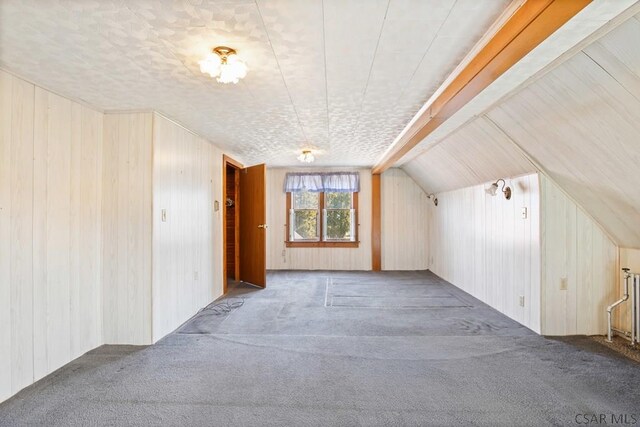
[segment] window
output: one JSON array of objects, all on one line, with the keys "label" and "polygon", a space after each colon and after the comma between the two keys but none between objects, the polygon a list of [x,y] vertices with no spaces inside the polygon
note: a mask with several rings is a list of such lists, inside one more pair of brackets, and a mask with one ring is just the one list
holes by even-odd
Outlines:
[{"label": "window", "polygon": [[288,247],[357,247],[357,206],[358,192],[319,192],[299,191],[287,193],[287,209],[289,213],[287,223],[288,239],[286,243]]}]

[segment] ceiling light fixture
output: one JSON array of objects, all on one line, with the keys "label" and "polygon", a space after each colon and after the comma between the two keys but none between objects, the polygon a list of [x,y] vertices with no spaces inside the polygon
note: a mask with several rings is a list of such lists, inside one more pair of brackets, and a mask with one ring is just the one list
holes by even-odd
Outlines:
[{"label": "ceiling light fixture", "polygon": [[298,160],[305,163],[309,163],[314,162],[315,158],[313,154],[310,150],[303,150],[301,154],[298,156]]},{"label": "ceiling light fixture", "polygon": [[499,187],[498,183],[502,182],[502,191],[504,195],[507,200],[510,200],[512,193],[510,186],[506,186],[506,183],[504,179],[498,179],[496,182],[492,183],[490,187],[485,190],[487,194],[491,195],[492,196],[496,196]]},{"label": "ceiling light fixture", "polygon": [[232,83],[236,84],[241,79],[245,77],[247,73],[247,66],[242,60],[238,58],[237,53],[234,49],[223,46],[218,46],[204,59],[199,62],[201,72],[205,74],[209,74],[213,79],[215,76],[217,81],[225,84]]}]

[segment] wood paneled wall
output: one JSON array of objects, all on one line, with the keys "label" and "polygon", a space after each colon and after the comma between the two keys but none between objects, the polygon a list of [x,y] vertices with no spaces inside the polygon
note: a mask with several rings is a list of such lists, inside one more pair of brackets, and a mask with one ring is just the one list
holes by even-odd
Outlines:
[{"label": "wood paneled wall", "polygon": [[108,344],[150,344],[152,339],[151,328],[151,253],[152,151],[152,113],[124,113],[104,115],[103,198],[103,271],[104,342]]},{"label": "wood paneled wall", "polygon": [[[222,211],[214,212],[213,202],[222,198],[222,152],[213,145],[177,124],[156,113],[105,114],[104,199],[103,219],[104,241],[104,335],[106,343],[151,344],[166,335],[222,293]],[[166,220],[161,219],[164,210]]]},{"label": "wood paneled wall", "polygon": [[427,198],[427,195],[403,170],[396,168],[390,168],[381,175],[382,262],[382,270],[423,270],[428,268],[429,250],[428,216],[430,215],[429,206],[432,202]]},{"label": "wood paneled wall", "polygon": [[211,284],[212,288],[212,299],[222,296],[224,291],[223,285],[226,278],[224,278],[224,267],[223,269],[225,244],[223,237],[223,229],[225,226],[223,223],[223,210],[225,206],[223,198],[223,173],[225,173],[223,165],[223,155],[227,154],[214,145],[212,145],[211,157],[213,182],[212,185],[212,196],[213,202],[218,201],[220,207],[218,211],[213,210],[213,221],[212,230],[213,248],[212,263],[213,275]]},{"label": "wood paneled wall", "polygon": [[541,174],[541,202],[542,210],[541,225],[542,249],[542,332],[546,335],[585,335],[604,334],[606,330],[606,307],[617,299],[618,261],[618,248],[598,225],[557,186],[545,176]]},{"label": "wood paneled wall", "polygon": [[[359,248],[287,248],[284,243],[286,238],[286,195],[282,190],[287,169],[275,168],[267,170],[268,201],[267,205],[268,227],[267,244],[267,269],[336,270],[371,270],[371,174],[369,169],[359,169],[361,180],[361,190],[359,194],[359,227],[358,234],[360,242]],[[427,268],[428,260],[428,225],[427,218],[429,201],[420,187],[407,175],[401,170],[393,168],[382,174],[381,192],[382,216],[382,270],[418,270]]]},{"label": "wood paneled wall", "polygon": [[101,270],[100,230],[101,214],[102,114],[33,85],[0,70],[0,376],[0,401],[102,343]]},{"label": "wood paneled wall", "polygon": [[[221,257],[222,238],[221,227],[214,233],[214,222],[221,222],[221,210],[214,212],[214,185],[221,186],[222,179],[220,167],[222,153],[210,143],[162,116],[155,114],[153,130],[154,139],[153,182],[153,314],[153,342],[169,333],[222,293],[221,286],[222,268],[214,269],[214,257]],[[218,252],[214,254],[214,242],[219,239]],[[162,210],[166,211],[166,221],[162,220]],[[214,169],[214,162],[218,163]],[[220,202],[220,209],[224,208]]]},{"label": "wood paneled wall", "polygon": [[371,174],[369,169],[359,169],[360,174],[361,188],[359,195],[359,226],[358,235],[361,243],[358,248],[285,248],[286,230],[286,195],[283,191],[284,181],[287,169],[274,168],[267,170],[267,269],[336,270],[371,270]]},{"label": "wood paneled wall", "polygon": [[[529,328],[545,335],[586,335],[603,334],[606,330],[605,307],[617,298],[618,280],[618,260],[617,247],[599,226],[550,180],[543,175],[534,174],[507,180],[514,192],[510,202],[500,196],[490,197],[483,191],[490,183],[439,194],[439,207],[431,207],[430,248],[432,262],[431,269],[437,274]],[[519,307],[519,296],[525,297],[525,307]],[[522,218],[522,207],[527,207],[527,219]]]},{"label": "wood paneled wall", "polygon": [[[0,255],[0,402],[89,350],[104,343],[123,344],[148,344],[168,333],[206,304],[222,294],[222,211],[213,212],[213,201],[222,199],[222,152],[214,146],[155,113],[104,114],[45,90],[0,70]],[[152,282],[152,252],[158,266],[169,266],[171,273]],[[152,220],[160,219],[161,205],[166,207],[169,221],[157,226],[157,240],[152,239]],[[152,285],[156,317],[152,319]],[[157,199],[157,209],[152,212],[152,195]]]},{"label": "wood paneled wall", "polygon": [[[513,190],[512,200],[506,200],[500,193],[494,197],[487,195],[484,190],[490,183],[438,194],[439,203],[437,207],[430,205],[430,235],[431,271],[515,320],[535,331],[540,333],[540,288],[539,189],[538,176],[533,174],[506,180]],[[522,207],[527,207],[527,218],[522,218]],[[520,296],[524,297],[524,308],[518,304]]]}]

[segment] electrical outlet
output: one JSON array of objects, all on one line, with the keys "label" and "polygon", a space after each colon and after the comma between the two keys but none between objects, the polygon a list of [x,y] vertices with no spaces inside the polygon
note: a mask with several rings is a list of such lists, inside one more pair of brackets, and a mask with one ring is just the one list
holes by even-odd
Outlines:
[{"label": "electrical outlet", "polygon": [[199,274],[198,271],[195,271],[194,274],[194,279],[196,282],[199,278]]},{"label": "electrical outlet", "polygon": [[527,209],[527,207],[522,207],[521,213],[522,219],[527,219],[528,214]]},{"label": "electrical outlet", "polygon": [[560,290],[567,290],[568,288],[568,280],[566,277],[562,277],[560,283]]},{"label": "electrical outlet", "polygon": [[519,305],[522,307],[526,306],[525,305],[525,297],[523,296],[519,296]]}]

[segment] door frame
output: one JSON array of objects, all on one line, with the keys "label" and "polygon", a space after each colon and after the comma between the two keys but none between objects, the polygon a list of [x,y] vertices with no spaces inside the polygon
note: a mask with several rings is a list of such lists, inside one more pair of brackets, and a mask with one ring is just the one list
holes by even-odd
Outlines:
[{"label": "door frame", "polygon": [[240,188],[239,184],[240,172],[244,167],[241,163],[223,153],[222,162],[223,169],[222,176],[223,198],[222,196],[223,212],[222,224],[223,232],[223,294],[227,294],[227,283],[228,279],[227,270],[227,211],[226,207],[227,193],[227,169],[230,165],[235,171],[235,184],[236,189],[235,198],[236,207],[235,212],[235,263],[234,280],[239,280],[240,272],[240,242],[239,223],[240,219],[239,198],[239,192]]}]

